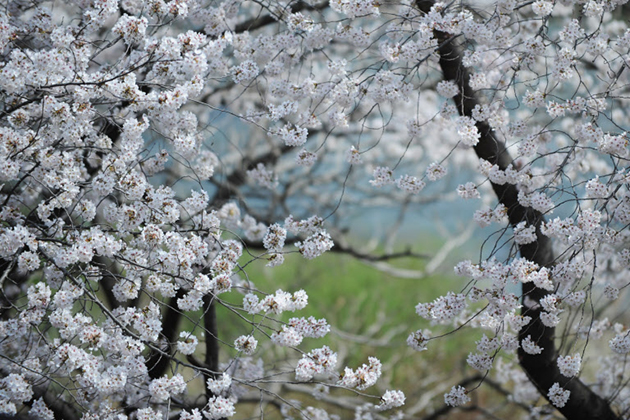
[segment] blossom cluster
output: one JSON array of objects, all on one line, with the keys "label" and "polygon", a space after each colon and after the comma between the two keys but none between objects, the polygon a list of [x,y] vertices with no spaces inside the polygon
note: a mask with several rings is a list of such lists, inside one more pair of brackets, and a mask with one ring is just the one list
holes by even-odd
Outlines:
[{"label": "blossom cluster", "polygon": [[364,364],[362,366],[355,370],[346,367],[340,377],[339,384],[345,387],[354,388],[360,390],[364,390],[374,385],[381,375],[382,364],[379,360],[373,357],[368,357],[368,365]]},{"label": "blossom cluster", "polygon": [[[630,30],[614,10],[624,1],[532,1],[525,6],[506,0],[474,13],[462,4],[437,2],[421,13],[416,4],[385,5],[373,0],[334,0],[321,7],[269,2],[174,0],[80,0],[10,4],[0,16],[0,98],[0,258],[3,298],[0,326],[0,415],[30,410],[29,417],[53,418],[42,388],[62,396],[55,403],[74,407],[86,418],[171,419],[190,378],[204,376],[208,399],[180,411],[180,419],[225,418],[234,415],[245,387],[267,387],[260,379],[281,374],[249,357],[274,345],[297,347],[307,338],[322,338],[331,330],[326,320],[309,317],[280,318],[281,313],[305,309],[308,299],[305,291],[265,293],[255,288],[257,259],[276,267],[292,252],[310,260],[330,250],[352,216],[346,206],[362,207],[372,195],[377,203],[417,203],[420,191],[433,189],[440,198],[453,195],[431,183],[456,172],[457,195],[464,199],[497,198],[472,216],[480,226],[502,226],[483,246],[479,263],[463,261],[455,272],[470,281],[457,290],[415,308],[432,326],[479,327],[486,331],[466,360],[472,368],[502,375],[500,353],[521,350],[531,356],[558,353],[526,328],[541,324],[567,334],[555,337],[565,349],[575,349],[568,336],[587,341],[582,352],[558,356],[556,363],[562,376],[594,375],[595,392],[628,412],[628,378],[618,362],[630,352],[629,323],[618,308],[628,290],[630,201],[628,169],[628,129],[625,58],[630,47]],[[297,381],[326,380],[329,384],[362,391],[377,381],[383,368],[377,358],[337,376],[338,353],[325,346],[313,350],[283,349],[300,355],[294,372]],[[386,391],[378,403],[357,408],[357,419],[405,403],[401,391]],[[247,327],[226,338],[218,333],[215,316],[232,316]],[[420,352],[439,334],[415,327],[406,342]],[[224,364],[205,366],[197,360],[201,348],[221,347]],[[559,381],[544,396],[558,409],[572,402]],[[456,407],[469,401],[467,390],[458,385],[445,395],[445,403]],[[607,341],[610,354],[592,358],[589,342]],[[514,390],[513,400],[531,406],[527,385]],[[535,248],[553,259],[531,261],[522,251]],[[330,418],[321,407],[302,410],[312,418]],[[437,56],[447,46],[462,50],[448,59]],[[472,149],[481,153],[493,149],[479,162]],[[291,368],[282,380],[293,381]],[[587,361],[600,369],[583,369]]]}]

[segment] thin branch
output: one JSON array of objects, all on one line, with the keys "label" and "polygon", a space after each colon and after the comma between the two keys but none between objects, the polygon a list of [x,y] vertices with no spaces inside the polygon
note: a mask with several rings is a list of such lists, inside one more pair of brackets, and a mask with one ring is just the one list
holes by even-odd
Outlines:
[{"label": "thin branch", "polygon": [[[283,16],[278,16],[271,14],[266,15],[253,18],[236,25],[233,31],[236,33],[241,33],[247,31],[253,31],[277,22]],[[329,2],[323,2],[318,4],[312,5],[302,1],[301,1],[289,6],[281,12],[287,12],[296,13],[304,10],[315,11],[323,10],[329,6]]]}]

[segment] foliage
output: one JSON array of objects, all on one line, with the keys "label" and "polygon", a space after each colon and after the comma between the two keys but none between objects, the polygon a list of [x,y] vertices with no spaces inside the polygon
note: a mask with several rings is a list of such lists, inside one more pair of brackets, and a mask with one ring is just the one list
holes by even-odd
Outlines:
[{"label": "foliage", "polygon": [[[309,302],[305,290],[260,290],[253,280],[262,260],[271,268],[280,266],[290,253],[310,261],[332,250],[393,270],[388,260],[421,256],[413,251],[372,253],[347,241],[363,210],[386,205],[399,207],[400,218],[384,221],[393,228],[417,204],[457,198],[481,203],[473,216],[457,202],[465,226],[473,220],[490,232],[478,255],[454,266],[462,284],[414,309],[428,324],[408,334],[407,343],[418,358],[460,330],[481,329],[478,341],[470,341],[466,363],[479,374],[445,385],[444,406],[431,417],[469,403],[474,390],[486,383],[537,419],[559,413],[568,418],[629,418],[630,408],[627,366],[630,334],[624,311],[628,284],[630,208],[627,125],[630,30],[620,14],[624,0],[589,0],[464,2],[344,0],[316,3],[308,1],[164,0],[3,0],[0,15],[0,250],[0,414],[65,419],[219,419],[234,416],[240,406],[273,404],[284,417],[328,419],[327,404],[353,410],[357,419],[415,416],[402,390],[374,388],[384,371],[380,359],[367,355],[362,361],[345,360],[328,344],[310,348],[332,329],[324,318],[298,316]],[[309,394],[304,405],[285,399],[286,391]],[[219,325],[233,325],[239,336],[227,336]],[[263,362],[259,356],[268,351],[279,359]],[[478,401],[467,407],[486,413]]]}]

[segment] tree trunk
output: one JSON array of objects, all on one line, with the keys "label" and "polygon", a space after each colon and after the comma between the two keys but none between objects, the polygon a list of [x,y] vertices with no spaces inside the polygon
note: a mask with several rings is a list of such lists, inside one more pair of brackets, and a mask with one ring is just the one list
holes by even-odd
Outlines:
[{"label": "tree trunk", "polygon": [[[569,378],[562,376],[556,362],[558,355],[555,343],[555,328],[544,327],[539,317],[541,309],[531,309],[523,304],[522,315],[530,316],[533,320],[519,332],[519,340],[529,336],[544,350],[538,355],[530,355],[519,348],[518,355],[520,364],[531,381],[545,398],[553,384],[557,382],[565,389],[570,391],[570,398],[564,407],[558,409],[568,420],[597,419],[618,419],[607,401],[596,394],[586,385],[577,378]],[[517,200],[518,191],[515,185],[509,184],[499,185],[492,183],[492,187],[500,203],[507,207],[510,225],[514,227],[524,220],[529,225],[536,226],[536,241],[519,247],[521,256],[543,267],[552,267],[555,259],[550,239],[541,233],[540,226],[544,219],[541,213],[530,208],[523,207]],[[469,87],[470,74],[462,62],[463,52],[462,44],[458,44],[457,39],[443,32],[435,31],[434,35],[438,42],[439,63],[445,80],[453,81],[460,88],[460,93],[453,98],[460,115],[472,117],[472,111],[476,105],[480,103],[475,91]],[[479,142],[474,149],[478,157],[497,165],[504,171],[513,161],[503,142],[497,138],[489,125],[483,121],[476,124],[481,136]],[[533,283],[523,283],[522,288],[522,299],[528,297],[536,302],[550,292],[536,287]],[[418,9],[427,13],[435,1],[417,0]]]}]

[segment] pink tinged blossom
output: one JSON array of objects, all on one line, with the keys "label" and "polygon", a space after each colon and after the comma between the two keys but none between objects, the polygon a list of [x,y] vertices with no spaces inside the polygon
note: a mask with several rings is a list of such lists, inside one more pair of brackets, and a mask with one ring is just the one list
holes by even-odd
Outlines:
[{"label": "pink tinged blossom", "polygon": [[258,76],[259,72],[259,68],[257,64],[250,60],[246,60],[239,65],[234,67],[231,69],[233,80],[236,84],[242,83],[246,83],[251,81]]},{"label": "pink tinged blossom", "polygon": [[539,1],[535,1],[532,5],[532,11],[537,15],[543,17],[547,16],[551,14],[553,9],[553,2],[548,1],[538,0]]},{"label": "pink tinged blossom", "polygon": [[569,399],[570,395],[570,391],[566,390],[561,387],[559,383],[554,383],[548,392],[547,396],[552,404],[556,407],[560,408],[564,407]]},{"label": "pink tinged blossom", "polygon": [[[99,377],[95,380],[97,388],[102,398],[123,390],[128,380],[128,369],[124,366],[109,366],[106,371],[101,373]],[[89,369],[85,369],[85,367],[88,363],[84,363],[84,369],[89,371]]]},{"label": "pink tinged blossom", "polygon": [[617,155],[623,157],[627,156],[628,152],[628,141],[626,133],[619,135],[615,135],[605,134],[597,140],[598,147],[601,152],[613,155]]},{"label": "pink tinged blossom", "polygon": [[266,249],[270,251],[277,252],[282,251],[286,237],[287,233],[286,229],[277,224],[273,224],[268,228],[266,233],[263,239],[263,245]]},{"label": "pink tinged blossom", "polygon": [[466,307],[465,296],[462,294],[456,294],[452,292],[448,292],[446,296],[439,297],[431,303],[421,303],[416,306],[416,313],[423,318],[440,323],[445,323],[450,321],[462,312]]},{"label": "pink tinged blossom", "polygon": [[172,139],[173,146],[177,152],[187,159],[192,159],[195,155],[197,151],[198,142],[196,137],[192,135],[178,135]]},{"label": "pink tinged blossom", "polygon": [[558,306],[560,302],[560,300],[558,296],[554,294],[549,294],[541,298],[539,302],[545,311],[552,313],[560,312]]},{"label": "pink tinged blossom", "polygon": [[207,388],[215,395],[219,395],[227,393],[232,383],[232,379],[230,375],[224,372],[220,377],[216,378],[209,378],[206,382]]},{"label": "pink tinged blossom", "polygon": [[488,80],[487,79],[486,74],[482,73],[475,73],[470,75],[469,85],[473,90],[477,90],[489,88],[490,84]]},{"label": "pink tinged blossom", "polygon": [[469,182],[458,186],[457,191],[458,195],[462,198],[467,199],[475,199],[480,198],[480,194],[476,186],[473,182]]},{"label": "pink tinged blossom", "polygon": [[504,333],[502,337],[501,338],[501,349],[507,352],[512,352],[517,350],[519,346],[518,339],[515,335],[508,333]]},{"label": "pink tinged blossom", "polygon": [[258,342],[253,336],[249,335],[250,336],[241,336],[236,339],[234,343],[235,349],[240,352],[246,355],[252,355],[256,350]]},{"label": "pink tinged blossom", "polygon": [[299,13],[292,13],[288,16],[287,21],[287,25],[290,31],[294,32],[305,31],[311,30],[314,23],[311,19],[298,12]]},{"label": "pink tinged blossom", "polygon": [[542,107],[545,103],[545,93],[538,90],[531,92],[527,90],[523,99],[525,105],[531,108],[535,108]]},{"label": "pink tinged blossom", "polygon": [[293,216],[291,214],[285,219],[284,224],[286,229],[293,234],[296,235],[300,233],[304,233],[308,235],[311,235],[320,231],[323,229],[324,220],[318,216],[312,216],[307,219],[298,221],[294,220]]},{"label": "pink tinged blossom", "polygon": [[33,396],[32,386],[28,382],[21,374],[10,373],[4,378],[0,380],[0,387],[3,391],[3,395],[4,399],[17,403],[28,402]]},{"label": "pink tinged blossom", "polygon": [[296,113],[298,110],[298,103],[294,101],[286,101],[279,105],[269,104],[268,106],[269,112],[269,116],[272,121],[277,121],[287,116],[288,115]]},{"label": "pink tinged blossom", "polygon": [[604,6],[598,2],[590,0],[585,3],[583,7],[583,11],[584,15],[588,17],[592,17],[601,16],[601,15],[604,11]]},{"label": "pink tinged blossom", "polygon": [[581,365],[581,357],[580,353],[575,353],[574,355],[558,356],[557,362],[560,372],[562,375],[570,378],[575,376],[579,373]]},{"label": "pink tinged blossom", "polygon": [[156,225],[152,224],[147,224],[142,230],[141,236],[145,244],[151,247],[154,247],[162,243],[164,239],[164,233],[160,227]]},{"label": "pink tinged blossom", "polygon": [[464,387],[460,386],[453,386],[450,392],[444,394],[444,400],[447,405],[454,407],[460,406],[465,404],[469,402],[470,398],[467,391]]},{"label": "pink tinged blossom", "polygon": [[199,409],[196,408],[189,412],[183,409],[179,417],[179,420],[203,420],[203,418],[199,410]]},{"label": "pink tinged blossom", "polygon": [[[151,408],[141,408],[143,409],[138,409],[136,413],[136,419],[139,420],[162,420],[163,416],[161,412],[157,412]],[[89,418],[89,420],[94,420],[91,418]]]},{"label": "pink tinged blossom", "polygon": [[330,330],[330,326],[325,319],[317,319],[311,316],[307,319],[303,318],[293,318],[289,319],[288,324],[291,327],[295,328],[297,332],[305,337],[317,338],[321,338],[325,336]]},{"label": "pink tinged blossom", "polygon": [[[286,296],[289,294],[279,289],[274,295],[268,295],[262,300],[258,306],[260,311],[269,312],[275,314],[279,314],[286,310],[287,306],[288,296]],[[256,296],[255,300],[257,303],[258,299]],[[246,298],[249,296],[254,296],[249,294]]]},{"label": "pink tinged blossom", "polygon": [[444,177],[447,173],[447,171],[445,167],[440,164],[436,162],[432,162],[429,166],[426,171],[426,175],[429,180],[432,181],[436,181]]},{"label": "pink tinged blossom", "polygon": [[485,353],[469,353],[467,360],[468,365],[475,369],[479,371],[484,372],[488,370],[492,367],[493,359],[491,356]]},{"label": "pink tinged blossom", "polygon": [[580,23],[577,19],[574,19],[569,22],[559,34],[561,40],[562,40],[568,44],[572,44],[578,39],[585,35],[585,31],[581,28]]},{"label": "pink tinged blossom", "polygon": [[304,145],[306,143],[308,135],[308,129],[300,126],[287,123],[279,130],[274,133],[283,139],[285,145],[295,147]]},{"label": "pink tinged blossom", "polygon": [[511,328],[516,332],[520,331],[521,329],[529,324],[531,320],[531,317],[514,314],[509,314],[506,318]]},{"label": "pink tinged blossom", "polygon": [[122,278],[116,282],[112,290],[113,293],[117,301],[122,302],[133,299],[137,297],[141,287],[141,283],[140,279],[128,279]]},{"label": "pink tinged blossom", "polygon": [[341,111],[331,111],[328,115],[330,122],[331,125],[335,127],[348,127],[348,124],[347,115]]},{"label": "pink tinged blossom", "polygon": [[452,81],[442,81],[438,83],[437,88],[437,93],[446,98],[451,98],[457,95],[460,91],[457,85]]},{"label": "pink tinged blossom", "polygon": [[486,227],[490,225],[492,221],[493,212],[491,208],[486,210],[478,210],[474,213],[473,218],[474,221],[477,222],[480,227]]},{"label": "pink tinged blossom", "polygon": [[557,118],[565,115],[566,110],[565,106],[559,103],[553,102],[555,101],[550,101],[547,105],[547,112],[551,118]]},{"label": "pink tinged blossom", "polygon": [[518,146],[518,156],[527,157],[534,156],[538,149],[538,143],[535,136],[529,136],[521,141]]},{"label": "pink tinged blossom", "polygon": [[214,287],[213,291],[217,295],[228,292],[232,290],[232,281],[230,273],[221,273],[212,278],[212,283]]},{"label": "pink tinged blossom", "polygon": [[34,401],[29,411],[29,417],[36,418],[43,420],[54,420],[54,413],[51,409],[47,407],[42,397],[41,397]]},{"label": "pink tinged blossom", "polygon": [[387,390],[381,398],[380,403],[376,408],[380,411],[403,406],[405,403],[405,396],[403,392],[399,390]]},{"label": "pink tinged blossom", "polygon": [[484,105],[477,104],[473,110],[472,112],[472,116],[475,121],[482,122],[487,120],[491,120],[493,115],[489,106],[484,104]]},{"label": "pink tinged blossom", "polygon": [[472,118],[465,116],[459,116],[456,121],[456,128],[461,140],[464,145],[469,146],[474,146],[478,143],[481,136],[476,126],[475,122]]},{"label": "pink tinged blossom", "polygon": [[316,154],[305,149],[301,149],[296,156],[296,160],[295,161],[297,165],[302,166],[309,167],[315,164],[317,160],[317,154]]},{"label": "pink tinged blossom", "polygon": [[208,194],[204,191],[192,191],[190,197],[183,201],[182,205],[188,214],[193,215],[205,210],[208,206],[209,199]]},{"label": "pink tinged blossom", "polygon": [[418,137],[422,132],[422,124],[416,119],[412,119],[414,120],[408,120],[406,124],[408,132],[409,137]]},{"label": "pink tinged blossom", "polygon": [[398,188],[406,192],[413,194],[417,194],[424,188],[426,184],[415,176],[405,175],[399,178],[396,182]]},{"label": "pink tinged blossom", "polygon": [[527,223],[523,221],[518,224],[514,228],[514,239],[515,243],[519,245],[523,245],[535,242],[536,240],[535,226],[533,225],[527,226]]},{"label": "pink tinged blossom", "polygon": [[582,290],[574,292],[573,292],[563,298],[563,302],[570,306],[575,307],[579,306],[585,302],[586,298],[586,292]]},{"label": "pink tinged blossom", "polygon": [[373,180],[370,180],[370,184],[376,187],[379,187],[392,184],[394,183],[393,174],[392,170],[387,167],[375,167],[373,174]]},{"label": "pink tinged blossom", "polygon": [[298,290],[298,291],[293,293],[293,294],[288,301],[287,310],[292,311],[300,310],[305,308],[308,302],[308,296],[304,290]]},{"label": "pink tinged blossom", "polygon": [[531,355],[534,355],[541,354],[543,350],[543,348],[539,347],[537,344],[532,341],[531,336],[528,335],[528,336],[521,341],[521,346],[525,352]]},{"label": "pink tinged blossom", "polygon": [[181,353],[185,355],[189,355],[193,354],[198,344],[198,340],[196,336],[191,333],[186,331],[182,331],[179,336],[181,340],[177,342],[177,350]]},{"label": "pink tinged blossom", "polygon": [[261,309],[261,306],[259,302],[259,298],[255,295],[251,293],[248,293],[243,299],[243,308],[247,313],[252,314],[258,313]]},{"label": "pink tinged blossom", "polygon": [[21,271],[26,273],[35,271],[40,268],[41,262],[39,257],[36,253],[28,251],[23,251],[18,258],[18,267]]},{"label": "pink tinged blossom", "polygon": [[624,355],[630,353],[630,332],[626,331],[617,334],[614,338],[609,341],[609,345],[612,351],[618,354]]},{"label": "pink tinged blossom", "polygon": [[303,241],[294,243],[295,245],[303,256],[307,259],[312,259],[317,257],[329,250],[334,246],[334,244],[328,232],[320,231],[308,237]]},{"label": "pink tinged blossom", "polygon": [[498,165],[495,164],[488,168],[487,171],[482,171],[487,175],[489,179],[493,184],[500,185],[504,185],[507,181],[507,177],[504,171],[500,169]]},{"label": "pink tinged blossom", "polygon": [[124,39],[125,43],[129,45],[140,42],[144,38],[148,24],[148,21],[145,17],[139,18],[125,14],[119,18],[118,22],[114,26],[112,30]]},{"label": "pink tinged blossom", "polygon": [[495,337],[490,340],[484,333],[482,338],[476,342],[478,351],[484,353],[491,353],[498,349],[500,346],[499,340]]},{"label": "pink tinged blossom", "polygon": [[214,174],[216,166],[220,163],[218,158],[212,151],[206,150],[202,150],[199,154],[196,161],[193,166],[195,173],[200,179],[204,180],[212,178]]},{"label": "pink tinged blossom", "polygon": [[301,381],[308,381],[318,374],[336,375],[337,354],[328,347],[326,346],[321,347],[323,348],[315,349],[300,359],[296,367],[296,380]]},{"label": "pink tinged blossom", "polygon": [[183,393],[186,389],[186,384],[181,374],[177,374],[170,378],[165,376],[152,380],[149,386],[149,392],[152,398],[157,402],[163,402],[168,400],[171,396]]},{"label": "pink tinged blossom", "polygon": [[354,147],[356,146],[352,146],[347,150],[346,155],[346,161],[352,165],[356,165],[361,163],[361,156],[359,150]]},{"label": "pink tinged blossom", "polygon": [[529,199],[530,206],[534,209],[542,213],[548,213],[546,214],[552,213],[555,206],[552,200],[543,193],[539,191],[532,193]]},{"label": "pink tinged blossom", "polygon": [[336,12],[345,14],[348,18],[352,18],[372,15],[376,16],[380,15],[379,7],[379,3],[372,0],[332,0],[330,3],[331,8]]},{"label": "pink tinged blossom", "polygon": [[217,420],[226,417],[230,417],[234,415],[235,411],[234,402],[230,399],[219,396],[213,396],[210,400],[203,411],[204,416],[209,420]]},{"label": "pink tinged blossom", "polygon": [[580,214],[577,219],[577,227],[581,229],[586,234],[588,234],[597,231],[598,227],[599,229],[602,216],[601,212],[597,210],[585,209]]},{"label": "pink tinged blossom", "polygon": [[552,313],[544,312],[545,311],[541,312],[539,316],[542,323],[547,327],[551,328],[555,327],[560,323],[560,319],[556,313]]},{"label": "pink tinged blossom", "polygon": [[549,269],[545,267],[543,267],[538,270],[533,272],[528,276],[529,280],[533,282],[536,286],[536,287],[550,291],[554,291],[554,285],[552,281]]},{"label": "pink tinged blossom", "polygon": [[267,256],[267,261],[268,261],[266,265],[268,267],[275,267],[283,264],[285,260],[285,258],[283,254],[279,253],[272,253]]},{"label": "pink tinged blossom", "polygon": [[417,351],[422,351],[427,350],[428,335],[426,331],[418,330],[418,331],[411,333],[408,337],[406,341],[407,345]]},{"label": "pink tinged blossom", "polygon": [[43,282],[39,282],[32,286],[29,286],[27,293],[28,298],[29,308],[44,308],[48,306],[50,302],[51,296],[51,291],[47,284]]},{"label": "pink tinged blossom", "polygon": [[603,184],[599,181],[599,177],[597,176],[586,183],[586,192],[588,197],[593,198],[606,198],[609,194],[608,188]]},{"label": "pink tinged blossom", "polygon": [[95,218],[96,214],[96,208],[95,204],[91,201],[87,200],[80,200],[75,209],[76,213],[75,212],[76,216],[80,217],[86,222],[90,222]]},{"label": "pink tinged blossom", "polygon": [[[563,48],[557,53],[552,75],[561,81],[565,81],[570,79],[574,73],[573,67],[575,63],[574,57],[576,56],[576,52],[571,46]],[[548,111],[552,117],[559,115],[564,115],[564,108],[557,103],[552,110],[548,109]]]},{"label": "pink tinged blossom", "polygon": [[355,388],[359,390],[364,390],[374,385],[381,375],[381,370],[382,366],[380,361],[376,358],[369,356],[368,361],[369,365],[364,364],[355,371],[347,367],[345,368],[343,373],[339,382],[340,385],[350,388]]},{"label": "pink tinged blossom", "polygon": [[400,44],[396,43],[396,44],[385,42],[380,45],[379,49],[382,55],[387,61],[391,63],[395,63],[399,61],[400,57]]},{"label": "pink tinged blossom", "polygon": [[284,347],[294,347],[298,345],[303,341],[303,337],[296,329],[291,327],[283,326],[280,332],[275,332],[271,335],[271,339],[274,343]]},{"label": "pink tinged blossom", "polygon": [[133,326],[138,332],[141,339],[148,341],[156,341],[162,329],[161,316],[161,312],[159,307],[156,303],[152,302],[151,303],[137,312],[133,318]]}]

